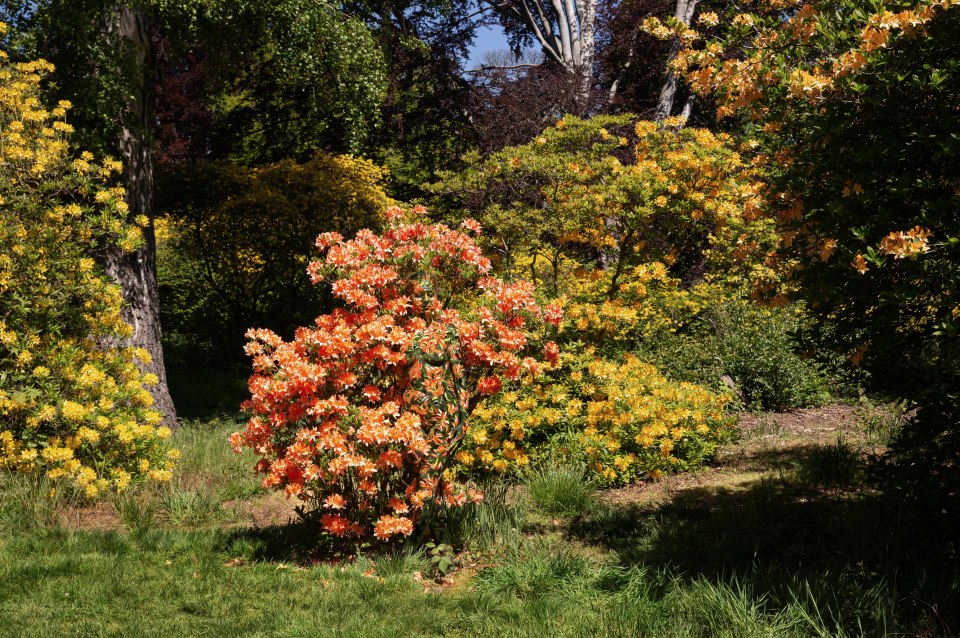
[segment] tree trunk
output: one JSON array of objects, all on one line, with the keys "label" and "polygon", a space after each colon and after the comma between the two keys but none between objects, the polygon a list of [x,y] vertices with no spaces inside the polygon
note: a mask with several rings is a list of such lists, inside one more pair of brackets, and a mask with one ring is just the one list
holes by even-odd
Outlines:
[{"label": "tree trunk", "polygon": [[589,105],[593,86],[593,69],[595,54],[596,0],[575,0],[577,19],[579,26],[579,59],[575,61],[579,80],[578,94],[578,105],[582,111],[586,111]]},{"label": "tree trunk", "polygon": [[[661,89],[654,117],[657,122],[662,121],[669,117],[673,109],[674,102],[679,84],[679,79],[673,71],[668,68],[667,73]],[[691,22],[697,5],[698,0],[676,0],[674,17],[688,26]],[[668,57],[668,66],[679,52],[679,43],[675,42]]]},{"label": "tree trunk", "polygon": [[123,314],[124,318],[133,328],[133,335],[126,345],[144,348],[152,357],[151,363],[142,365],[144,372],[152,372],[160,381],[149,389],[157,409],[162,413],[165,425],[176,426],[176,413],[168,388],[161,342],[159,291],[155,262],[156,244],[153,226],[153,166],[149,134],[154,108],[152,84],[155,59],[145,14],[121,5],[117,8],[111,28],[128,43],[133,64],[128,67],[137,75],[131,79],[131,96],[128,106],[128,119],[123,124],[118,143],[125,171],[128,204],[131,219],[144,214],[151,222],[143,229],[144,245],[133,253],[124,254],[110,250],[105,259],[106,272],[121,284],[126,303]]}]

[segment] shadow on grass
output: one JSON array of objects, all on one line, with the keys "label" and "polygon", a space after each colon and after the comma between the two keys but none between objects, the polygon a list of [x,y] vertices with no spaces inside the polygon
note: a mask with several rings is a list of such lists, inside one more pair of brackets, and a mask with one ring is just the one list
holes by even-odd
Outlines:
[{"label": "shadow on grass", "polygon": [[307,565],[342,558],[333,547],[323,544],[323,537],[318,526],[314,522],[294,521],[284,524],[273,525],[232,530],[222,539],[222,551],[244,560]]},{"label": "shadow on grass", "polygon": [[614,551],[622,564],[668,569],[691,581],[701,579],[720,584],[734,579],[760,598],[780,607],[800,600],[854,635],[954,635],[960,627],[960,567],[955,524],[931,519],[930,513],[917,513],[895,499],[852,489],[825,489],[781,479],[762,479],[729,488],[697,488],[685,490],[668,503],[657,507],[609,506],[571,524],[568,534],[573,539]]}]

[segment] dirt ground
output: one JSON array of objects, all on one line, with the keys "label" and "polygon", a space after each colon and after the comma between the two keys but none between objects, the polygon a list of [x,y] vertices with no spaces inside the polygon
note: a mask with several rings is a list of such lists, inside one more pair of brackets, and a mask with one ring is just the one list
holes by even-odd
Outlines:
[{"label": "dirt ground", "polygon": [[877,450],[864,425],[864,421],[872,416],[880,419],[883,415],[877,410],[869,410],[847,405],[833,405],[779,413],[744,414],[737,424],[738,438],[722,448],[714,465],[695,472],[665,476],[660,481],[639,483],[604,492],[604,498],[610,502],[652,506],[671,501],[685,492],[698,491],[737,491],[755,484],[763,478],[790,468],[793,462],[814,447],[834,444],[841,440],[859,449],[865,454]]}]

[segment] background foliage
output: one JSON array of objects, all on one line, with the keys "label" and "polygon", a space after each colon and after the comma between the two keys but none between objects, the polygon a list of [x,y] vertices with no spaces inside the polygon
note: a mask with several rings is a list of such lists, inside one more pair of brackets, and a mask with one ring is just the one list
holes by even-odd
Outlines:
[{"label": "background foliage", "polygon": [[386,206],[392,202],[384,192],[385,171],[368,161],[349,156],[318,153],[302,163],[289,159],[256,167],[246,167],[224,162],[199,162],[185,167],[169,178],[168,197],[160,202],[169,215],[164,221],[164,235],[160,243],[160,285],[166,300],[163,316],[167,342],[195,364],[228,364],[241,358],[242,335],[252,324],[267,327],[286,335],[330,306],[327,289],[311,287],[305,273],[314,249],[314,240],[322,232],[338,231],[349,238],[362,228],[379,229]]}]

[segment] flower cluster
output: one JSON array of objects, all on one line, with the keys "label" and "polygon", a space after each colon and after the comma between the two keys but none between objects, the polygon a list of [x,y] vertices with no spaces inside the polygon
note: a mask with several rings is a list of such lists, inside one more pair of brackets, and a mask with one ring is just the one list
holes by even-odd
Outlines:
[{"label": "flower cluster", "polygon": [[691,287],[683,287],[678,279],[670,276],[668,267],[659,261],[640,265],[621,273],[616,296],[609,295],[613,273],[597,270],[582,278],[570,292],[570,300],[567,305],[565,327],[572,329],[578,338],[599,347],[614,346],[618,349],[630,349],[642,341],[666,332],[676,332],[686,326],[703,310],[730,298],[733,294],[731,287],[711,282],[703,282]]},{"label": "flower cluster", "polygon": [[[694,92],[718,98],[718,117],[727,117],[744,110],[766,117],[770,113],[761,103],[771,89],[782,83],[791,99],[816,105],[832,93],[850,91],[850,80],[879,60],[875,54],[890,47],[897,36],[923,34],[925,26],[944,11],[956,6],[956,0],[924,0],[898,12],[882,9],[873,14],[861,12],[851,13],[850,19],[866,18],[850,27],[859,31],[851,38],[844,37],[846,48],[832,56],[813,60],[808,66],[798,65],[796,56],[784,55],[792,46],[814,46],[818,37],[830,32],[829,17],[821,15],[834,7],[804,0],[760,3],[755,12],[732,15],[730,19],[731,28],[725,39],[708,41],[705,46],[694,46],[704,38],[697,30],[677,20],[662,22],[657,18],[650,18],[643,24],[646,31],[661,39],[676,38],[682,45],[679,55],[670,63],[672,70],[685,74]],[[704,13],[697,22],[704,28],[716,27],[719,21],[714,13]],[[749,56],[729,56],[727,51],[748,43]],[[791,15],[784,20],[784,9],[791,9]]]},{"label": "flower cluster", "polygon": [[563,367],[557,370],[551,383],[542,381],[519,385],[498,396],[484,401],[474,414],[475,419],[457,459],[462,472],[503,474],[523,468],[538,457],[558,453],[583,459],[595,480],[604,485],[621,485],[639,479],[660,477],[663,473],[689,469],[708,460],[731,431],[724,411],[730,399],[694,384],[673,382],[665,378],[653,367],[628,354],[620,362],[602,359],[589,347],[580,354],[563,355]]},{"label": "flower cluster", "polygon": [[131,328],[122,321],[120,288],[109,280],[92,257],[96,249],[110,242],[128,250],[137,246],[142,231],[128,222],[123,189],[111,186],[110,179],[121,168],[115,161],[96,162],[87,152],[72,160],[68,154],[70,127],[64,119],[70,104],[63,102],[49,112],[41,106],[41,82],[52,67],[43,61],[11,65],[0,51],[0,313],[0,468],[49,476],[73,485],[90,498],[104,491],[123,491],[132,481],[168,481],[178,452],[164,449],[170,430],[159,426],[161,415],[151,408],[152,398],[144,386],[157,382],[155,375],[141,373],[136,361],[148,362],[149,354],[141,349],[107,347],[130,335]]},{"label": "flower cluster", "polygon": [[[900,12],[881,7],[872,12],[859,10],[837,11],[835,5],[814,0],[789,0],[759,3],[752,13],[733,15],[726,31],[702,33],[680,22],[651,18],[644,24],[647,31],[662,39],[676,38],[681,51],[671,65],[674,71],[684,74],[693,91],[716,100],[718,118],[742,114],[757,122],[758,141],[753,145],[764,150],[755,156],[756,165],[775,163],[788,167],[808,160],[800,155],[811,117],[826,117],[828,106],[836,104],[865,105],[864,78],[883,77],[888,59],[898,46],[930,38],[930,30],[936,19],[957,13],[957,0],[917,0],[900,5]],[[781,201],[779,219],[782,250],[776,261],[782,274],[790,274],[795,265],[783,257],[789,250],[802,255],[806,262],[826,262],[838,248],[853,257],[849,265],[862,275],[869,271],[869,265],[883,266],[884,256],[915,257],[928,251],[928,231],[917,227],[910,231],[892,231],[882,239],[879,249],[859,250],[824,235],[812,222],[800,194],[786,190],[776,197]],[[848,179],[831,194],[866,201],[863,185]],[[698,22],[703,29],[716,28],[719,21],[714,14],[702,14]],[[801,49],[821,51],[818,56],[795,56],[790,52]],[[941,81],[935,71],[930,80],[935,84]],[[804,168],[796,165],[795,174],[804,175]],[[746,55],[729,55],[733,51],[746,51]],[[790,9],[790,16],[784,19],[784,9]]]},{"label": "flower cluster", "polygon": [[468,220],[461,230],[424,222],[420,206],[406,214],[399,207],[387,210],[388,228],[380,235],[363,229],[350,241],[333,232],[320,235],[316,244],[324,256],[307,268],[314,283],[326,282],[343,307],[317,318],[314,326],[300,328],[289,343],[267,330],[251,330],[246,350],[253,360],[254,373],[248,381],[252,397],[244,406],[252,415],[245,430],[231,435],[233,448],[249,447],[261,457],[256,469],[265,475],[263,486],[280,489],[308,503],[329,535],[357,539],[373,537],[384,542],[411,533],[424,511],[432,507],[457,506],[481,495],[453,483],[448,467],[465,436],[469,414],[484,397],[496,394],[504,383],[537,374],[559,356],[553,342],[543,343],[543,363],[530,354],[550,323],[559,324],[563,314],[556,308],[542,308],[534,299],[532,286],[524,282],[507,283],[489,276],[491,265],[470,235],[479,228]]},{"label": "flower cluster", "polygon": [[932,232],[917,226],[909,231],[894,231],[884,237],[880,244],[880,252],[892,256],[897,259],[914,257],[929,251],[928,240]]},{"label": "flower cluster", "polygon": [[[700,280],[705,273],[751,279],[755,287],[769,287],[776,281],[775,252],[779,241],[759,169],[741,156],[740,148],[729,135],[684,126],[677,118],[663,122],[639,121],[627,116],[601,116],[589,120],[567,117],[529,144],[507,148],[484,159],[468,159],[472,163],[461,175],[449,175],[432,190],[461,196],[469,213],[476,214],[489,234],[488,246],[502,257],[497,266],[542,282],[553,294],[576,297],[580,281],[601,266],[608,288],[603,294],[611,300],[636,266],[664,264],[674,280]],[[634,136],[632,149],[626,135]]]}]

